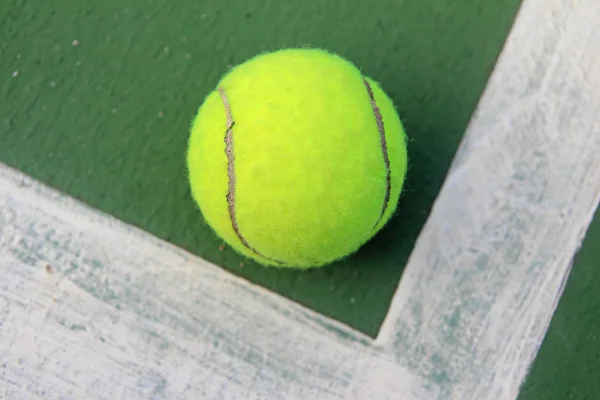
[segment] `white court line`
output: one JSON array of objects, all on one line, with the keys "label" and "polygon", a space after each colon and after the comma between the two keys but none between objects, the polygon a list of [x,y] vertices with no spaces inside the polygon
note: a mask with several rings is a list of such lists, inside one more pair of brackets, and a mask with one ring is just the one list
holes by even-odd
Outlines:
[{"label": "white court line", "polygon": [[370,352],[370,338],[248,282],[202,260],[44,186],[12,169],[1,166],[0,175],[0,399],[122,399],[341,399],[362,368],[386,369],[402,376],[411,376],[401,368]]},{"label": "white court line", "polygon": [[464,138],[449,174],[414,249],[376,343],[395,355],[398,362],[421,376],[430,377],[439,384],[443,398],[465,400],[514,399],[544,336],[568,275],[573,257],[593,216],[600,196],[600,2],[596,0],[527,0],[523,6],[504,50]]},{"label": "white court line", "polygon": [[600,4],[595,0],[526,0],[504,51],[461,146],[460,151],[409,262],[379,337],[374,341],[349,328],[236,277],[185,252],[84,205],[0,164],[0,397],[11,399],[252,399],[463,400],[514,399],[542,339],[573,258],[600,198],[600,70],[600,43],[593,36],[600,26]]}]

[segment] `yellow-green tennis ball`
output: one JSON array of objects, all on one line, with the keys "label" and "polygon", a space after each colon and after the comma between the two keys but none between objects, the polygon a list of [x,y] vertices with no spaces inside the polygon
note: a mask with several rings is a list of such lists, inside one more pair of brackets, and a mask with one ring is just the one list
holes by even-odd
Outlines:
[{"label": "yellow-green tennis ball", "polygon": [[321,266],[349,256],[375,235],[388,221],[395,211],[407,168],[406,136],[393,104],[380,86],[343,58],[325,51],[313,49],[287,49],[257,56],[231,69],[205,99],[192,123],[187,158],[191,191],[206,221],[219,236],[238,252],[264,265],[305,268]]}]

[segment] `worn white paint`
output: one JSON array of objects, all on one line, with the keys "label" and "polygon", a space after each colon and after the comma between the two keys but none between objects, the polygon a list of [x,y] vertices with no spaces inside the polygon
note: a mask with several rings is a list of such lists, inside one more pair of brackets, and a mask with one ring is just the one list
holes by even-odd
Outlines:
[{"label": "worn white paint", "polygon": [[572,258],[580,244],[600,198],[600,2],[596,0],[527,0],[469,127],[454,163],[408,263],[387,318],[376,343],[395,355],[399,363],[421,376],[436,378],[444,399],[477,400],[514,399],[542,340],[570,269]]},{"label": "worn white paint", "polygon": [[[369,338],[338,323],[236,277],[185,252],[84,205],[0,164],[0,398],[15,399],[219,399],[361,399],[366,390],[374,395],[382,391],[381,399],[399,387],[417,394],[424,390],[419,379],[371,348]],[[380,382],[375,387],[352,387],[352,383],[368,378],[374,376]]]},{"label": "worn white paint", "polygon": [[420,237],[378,338],[374,341],[349,328],[240,279],[185,252],[84,205],[0,164],[0,398],[20,399],[340,399],[463,400],[514,399],[545,332],[568,273],[570,264],[600,197],[600,72],[595,66],[600,65],[600,4],[595,0],[526,0],[517,22],[428,221]]}]

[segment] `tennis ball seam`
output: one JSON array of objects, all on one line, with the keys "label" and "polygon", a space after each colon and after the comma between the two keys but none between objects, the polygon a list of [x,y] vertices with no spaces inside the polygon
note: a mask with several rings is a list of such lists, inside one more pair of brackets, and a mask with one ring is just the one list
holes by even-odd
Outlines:
[{"label": "tennis ball seam", "polygon": [[[286,265],[286,263],[282,261],[274,259],[263,254],[250,244],[241,232],[236,215],[236,184],[235,161],[233,130],[235,124],[230,103],[224,88],[219,87],[218,92],[221,98],[226,116],[225,149],[227,161],[227,166],[228,188],[226,197],[228,208],[228,212],[232,226],[232,228],[242,245],[257,255],[275,264]],[[384,200],[381,212],[379,217],[374,225],[374,230],[378,226],[380,222],[384,217],[388,207],[391,195],[391,169],[383,119],[379,108],[376,102],[372,88],[366,77],[362,76],[363,82],[366,89],[372,109],[380,138],[380,144],[386,170],[386,186]]]},{"label": "tennis ball seam", "polygon": [[275,260],[263,254],[251,245],[248,242],[241,232],[237,221],[235,205],[236,201],[236,189],[235,158],[233,136],[233,126],[235,125],[230,104],[224,89],[219,86],[218,91],[220,95],[226,115],[225,151],[227,159],[228,190],[226,196],[228,207],[228,211],[234,232],[243,245],[259,256],[278,264],[283,264],[281,261]]},{"label": "tennis ball seam", "polygon": [[371,104],[376,121],[377,126],[380,137],[380,143],[386,169],[386,190],[381,215],[374,226],[377,227],[384,216],[388,206],[391,194],[391,169],[385,133],[385,129],[382,116],[379,108],[375,100],[373,91],[367,79],[363,76],[363,81],[370,99]]}]

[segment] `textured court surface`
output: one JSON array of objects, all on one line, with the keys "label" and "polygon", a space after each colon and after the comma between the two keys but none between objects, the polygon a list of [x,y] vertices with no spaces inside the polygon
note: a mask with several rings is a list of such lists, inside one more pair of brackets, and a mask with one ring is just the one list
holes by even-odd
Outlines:
[{"label": "textured court surface", "polygon": [[[123,220],[186,249],[229,270],[372,335],[376,334],[412,249],[503,44],[518,8],[518,0],[462,0],[459,8],[454,1],[305,2],[302,6],[287,1],[185,2],[174,8],[168,0],[119,0],[74,2],[67,0],[53,1],[12,1],[4,11],[1,66],[5,79],[1,80],[3,133],[0,139],[0,160]],[[226,250],[201,221],[188,189],[185,167],[185,149],[190,121],[201,101],[227,67],[265,50],[304,45],[324,47],[338,52],[380,81],[397,104],[411,136],[409,180],[399,215],[386,231],[349,262],[311,273],[266,271]],[[18,70],[18,79],[7,79]]]},{"label": "textured court surface", "polygon": [[[598,27],[600,7],[592,1],[527,1],[515,25],[518,1],[478,2],[463,0],[459,8],[447,2],[385,2],[297,8],[269,2],[240,3],[227,10],[212,2],[167,7],[163,2],[54,3],[15,1],[1,9],[0,70],[3,74],[0,143],[0,206],[2,270],[0,296],[0,354],[5,362],[0,373],[0,393],[10,398],[86,398],[283,398],[389,398],[446,399],[514,398],[550,321],[577,248],[598,202],[598,74],[592,70],[600,55],[592,33]],[[203,226],[188,194],[183,159],[190,116],[224,68],[262,50],[304,43],[336,49],[380,80],[396,101],[412,137],[409,188],[391,225],[353,259],[320,271],[306,273],[264,270],[230,252]],[[597,221],[590,228],[546,338],[520,397],[524,399],[585,399],[598,397],[600,299],[592,290],[599,282],[597,240],[600,234]],[[269,289],[311,308],[314,313],[270,294]],[[238,281],[225,270],[246,278],[268,290]],[[148,233],[192,253],[188,253],[151,237]],[[59,191],[41,188],[39,180]],[[77,205],[65,195],[84,201]],[[95,359],[95,373],[87,364]]]}]

